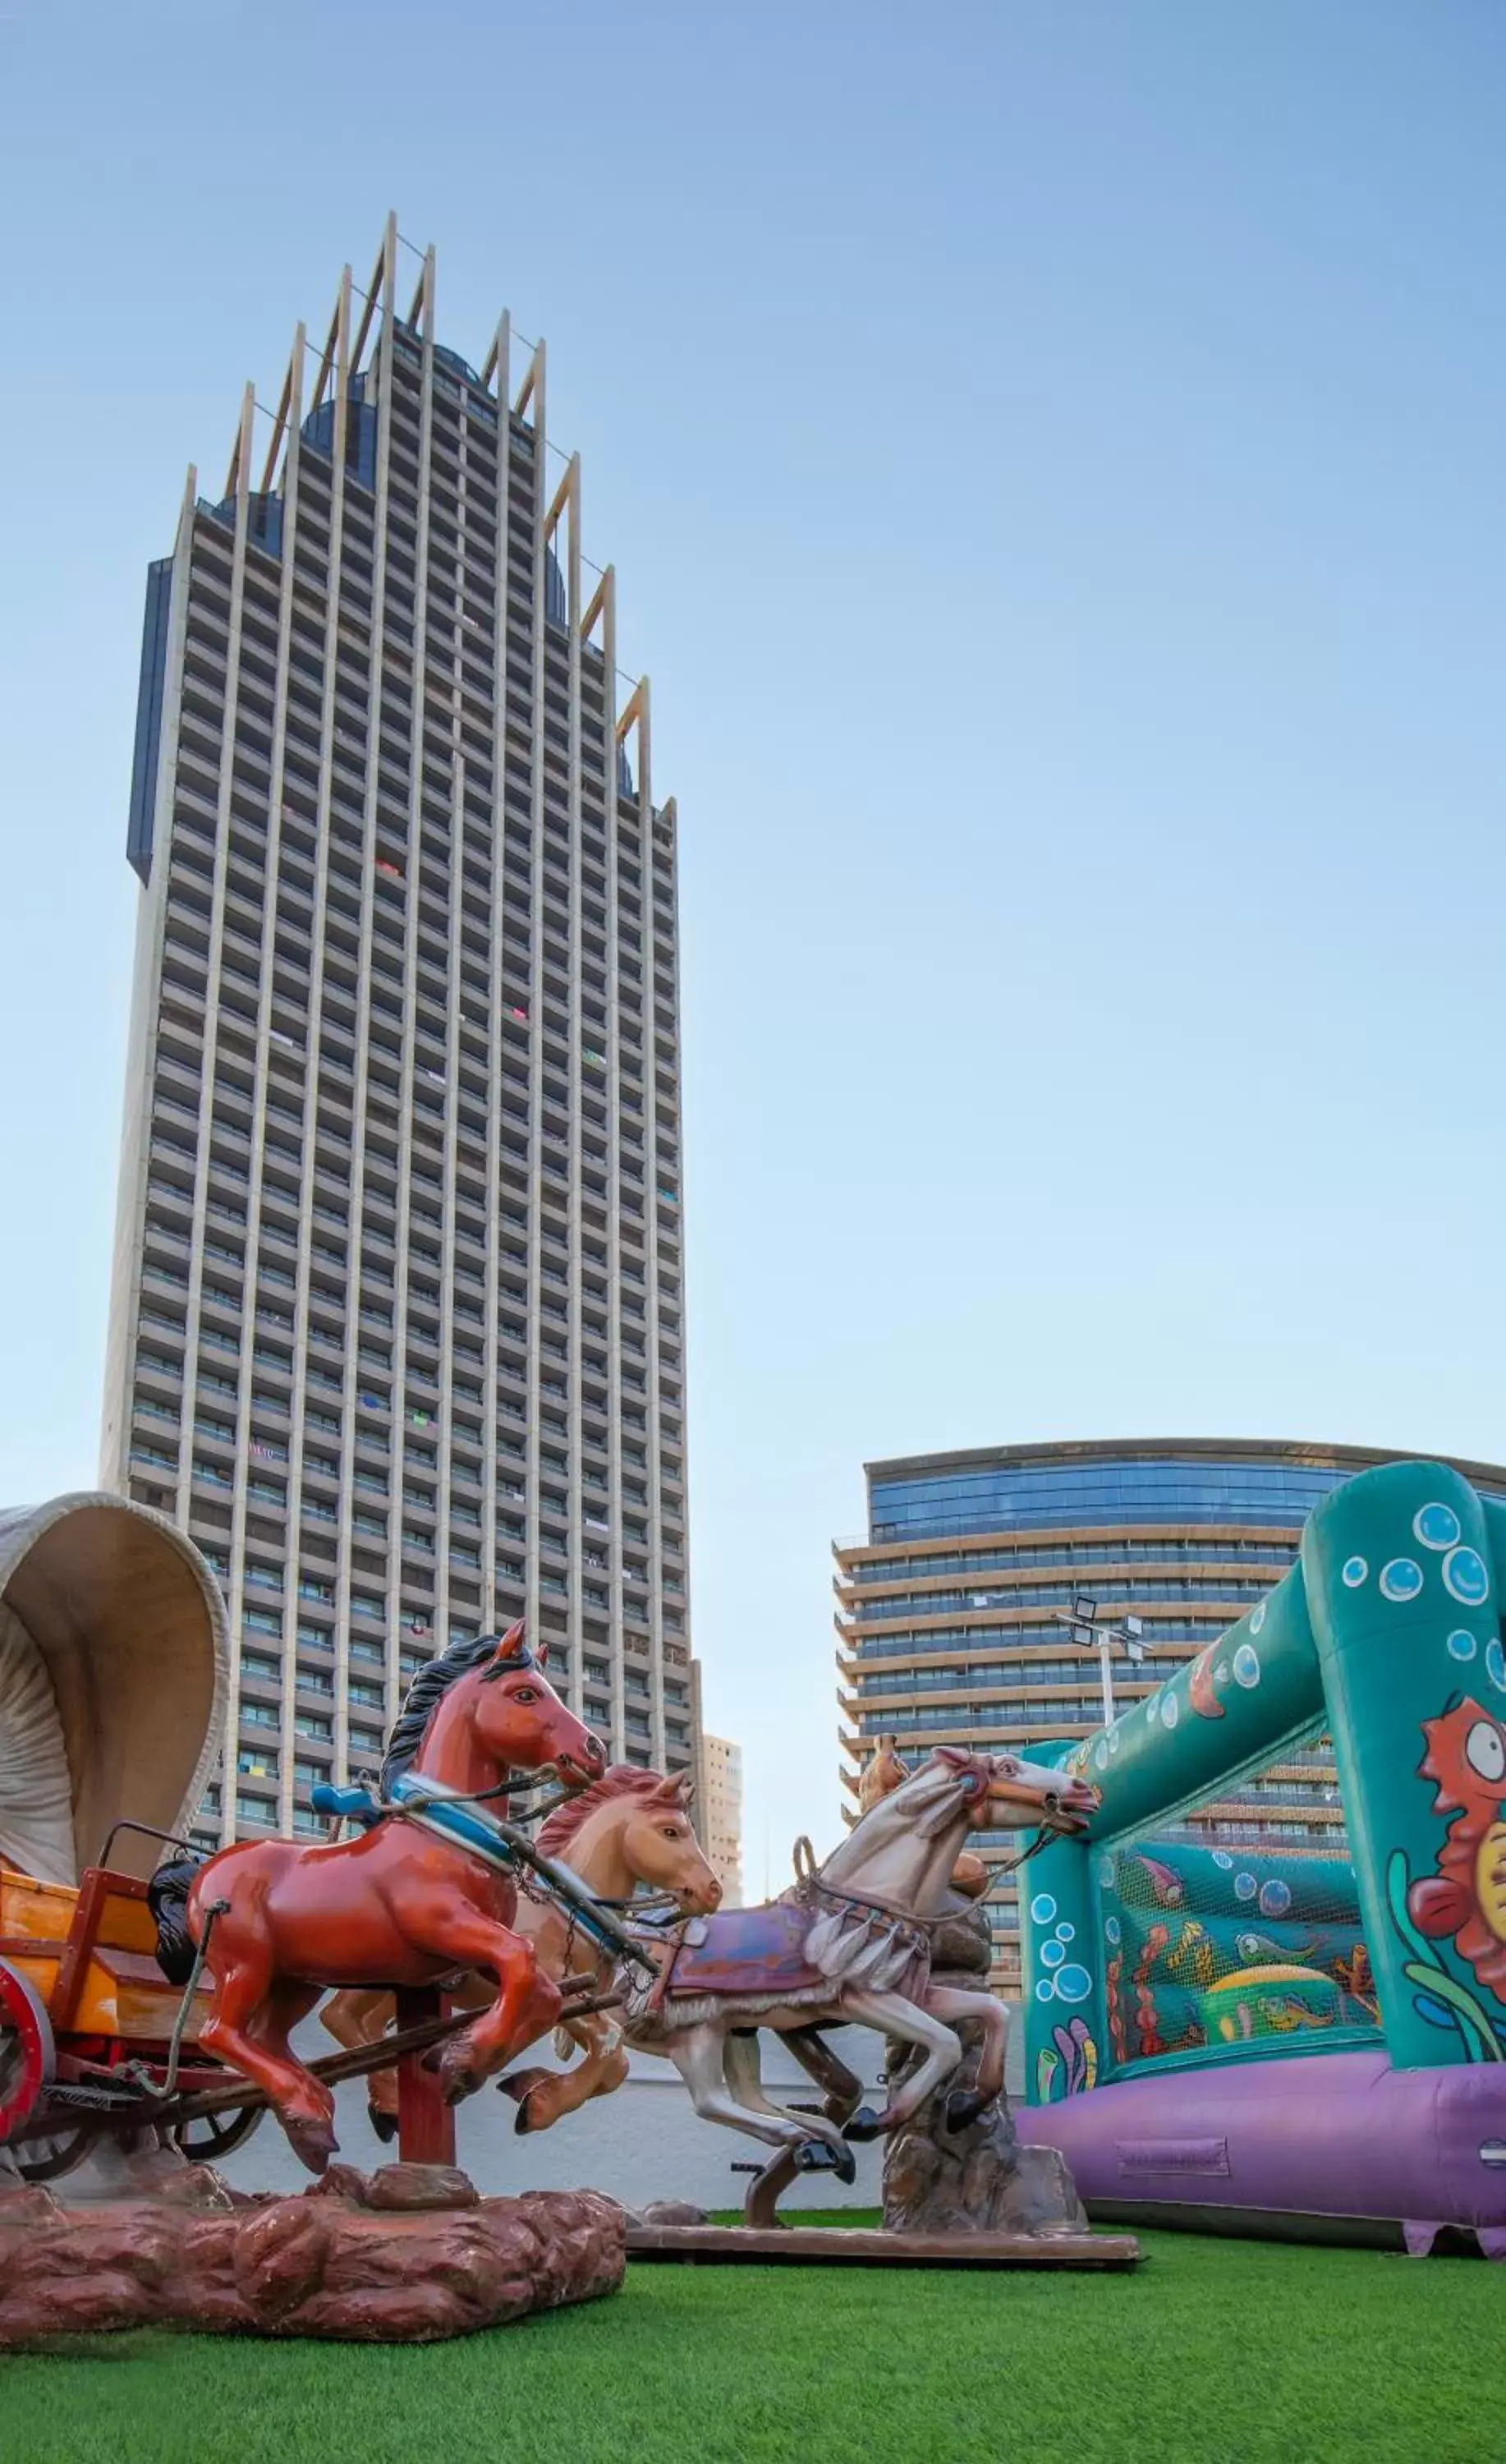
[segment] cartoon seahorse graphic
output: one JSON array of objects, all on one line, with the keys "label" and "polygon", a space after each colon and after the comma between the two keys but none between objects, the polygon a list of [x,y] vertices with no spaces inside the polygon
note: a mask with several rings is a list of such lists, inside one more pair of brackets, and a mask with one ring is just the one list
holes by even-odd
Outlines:
[{"label": "cartoon seahorse graphic", "polygon": [[1215,1966],[1214,1949],[1207,1929],[1196,1918],[1188,1917],[1174,1947],[1168,1952],[1165,1964],[1168,1972],[1200,1988],[1207,1988],[1213,1980]]},{"label": "cartoon seahorse graphic", "polygon": [[1136,1995],[1135,2018],[1141,2057],[1147,2057],[1165,2051],[1166,2047],[1160,2033],[1159,2014],[1150,1979],[1155,1963],[1169,1940],[1169,1930],[1164,1923],[1157,1922],[1148,1926],[1131,1980]]},{"label": "cartoon seahorse graphic", "polygon": [[1123,1947],[1116,1948],[1105,1970],[1105,2000],[1109,2034],[1115,2061],[1121,2064],[1129,2058],[1126,2036],[1125,2018],[1121,1996],[1121,1983],[1124,1966]]},{"label": "cartoon seahorse graphic", "polygon": [[1450,1938],[1481,1985],[1499,1999],[1506,2000],[1506,1727],[1467,1697],[1422,1726],[1428,1749],[1416,1774],[1437,1783],[1432,1811],[1454,1815],[1437,1859],[1437,1871],[1410,1884],[1407,1903],[1410,1918],[1424,1936]]}]

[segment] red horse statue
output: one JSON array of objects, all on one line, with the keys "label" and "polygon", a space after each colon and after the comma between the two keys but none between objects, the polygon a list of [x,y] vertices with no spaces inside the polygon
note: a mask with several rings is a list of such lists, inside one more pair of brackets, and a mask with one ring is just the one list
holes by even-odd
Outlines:
[{"label": "red horse statue", "polygon": [[[459,1969],[479,1969],[495,1980],[496,1993],[472,2023],[445,2044],[439,2065],[446,2095],[451,2102],[480,2086],[513,2049],[553,2026],[562,2004],[558,1989],[539,1969],[533,1945],[513,1929],[517,1893],[508,1875],[399,1812],[337,1843],[305,1846],[278,1837],[228,1847],[205,1861],[188,1888],[188,1928],[197,1944],[212,1912],[204,1964],[213,1982],[212,2007],[199,2043],[263,2087],[297,2155],[317,2174],[336,2150],[333,2095],[290,2051],[288,2035],[330,1986],[429,1986]],[[543,1675],[547,1647],[528,1648],[520,1622],[506,1634],[453,1643],[415,1679],[389,1742],[382,1771],[383,1793],[405,1771],[467,1797],[499,1793],[510,1771],[553,1771],[566,1787],[583,1787],[601,1776],[607,1761],[600,1741],[569,1711]]]}]

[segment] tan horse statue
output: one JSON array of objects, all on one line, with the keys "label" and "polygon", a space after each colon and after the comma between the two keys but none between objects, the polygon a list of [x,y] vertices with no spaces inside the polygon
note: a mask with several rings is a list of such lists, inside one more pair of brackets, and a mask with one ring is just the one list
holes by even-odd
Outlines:
[{"label": "tan horse statue", "polygon": [[[687,1780],[622,1764],[609,1768],[602,1777],[555,1810],[538,1832],[536,1847],[570,1868],[598,1900],[628,1905],[639,1889],[669,1903],[682,1918],[709,1915],[720,1904],[721,1885],[696,1840],[688,1813],[694,1790]],[[614,2014],[602,2012],[569,2023],[558,2033],[584,2052],[586,2059],[558,2073],[540,2066],[510,2074],[501,2083],[518,2101],[517,2129],[544,2129],[589,2100],[614,2091],[627,2076],[627,2061]],[[568,1907],[532,1889],[523,1876],[513,1928],[531,1945],[541,1975],[556,1980],[592,1970],[605,1985],[611,1964],[573,1924]],[[393,1996],[385,1991],[346,1991],[334,1995],[319,2015],[338,2043],[352,2049],[375,2042],[394,2019]],[[369,2083],[370,2118],[379,2137],[391,2140],[397,2128],[397,2074],[391,2069],[373,2075]],[[473,2009],[485,1998],[485,1979],[470,1976],[452,1996],[454,2008]]]}]

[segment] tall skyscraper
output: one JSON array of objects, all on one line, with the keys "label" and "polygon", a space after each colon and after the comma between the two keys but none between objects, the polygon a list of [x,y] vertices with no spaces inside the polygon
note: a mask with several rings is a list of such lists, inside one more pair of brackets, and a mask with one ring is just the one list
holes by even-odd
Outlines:
[{"label": "tall skyscraper", "polygon": [[104,1416],[103,1479],[184,1523],[216,1566],[230,1605],[235,1710],[224,1784],[200,1809],[205,1839],[316,1824],[309,1787],[372,1762],[408,1679],[437,1646],[525,1614],[568,1698],[621,1756],[676,1769],[696,1764],[687,1593],[675,804],[651,795],[648,684],[618,677],[615,578],[582,554],[580,465],[548,441],[544,345],[519,344],[504,316],[478,370],[437,340],[433,251],[400,293],[404,243],[389,219],[369,291],[345,275],[322,343],[297,329],[274,415],[246,393],[223,495],[202,497],[191,471],[172,554],[149,571],[127,852],[142,883]]}]

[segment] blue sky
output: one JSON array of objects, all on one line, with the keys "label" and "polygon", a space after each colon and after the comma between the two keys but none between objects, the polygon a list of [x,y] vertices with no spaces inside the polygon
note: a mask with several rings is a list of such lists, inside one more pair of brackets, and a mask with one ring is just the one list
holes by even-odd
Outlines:
[{"label": "blue sky", "polygon": [[895,6],[426,7],[11,0],[0,23],[10,382],[0,395],[1,1153],[0,1500],[46,1494],[94,1476],[134,899],[122,848],[144,564],[168,546],[187,461],[218,486],[246,377],[274,397],[296,317],[326,318],[341,262],[369,266],[387,207],[438,253],[441,333],[474,357],[503,306],[551,347],[551,428],[584,455],[587,549],[619,566],[624,660],[654,676],[656,786],[681,801],[695,1625],[711,1721],[746,1745],[751,1881],[780,1881],[794,1831],[831,1835],[837,1801],[828,1541],[862,1526],[865,1458],[1078,1433],[1288,1434],[1506,1457],[1501,1097],[1506,478],[1506,18],[1492,0],[1264,0],[1258,9],[1134,0]]}]

